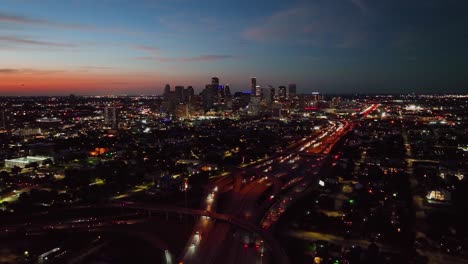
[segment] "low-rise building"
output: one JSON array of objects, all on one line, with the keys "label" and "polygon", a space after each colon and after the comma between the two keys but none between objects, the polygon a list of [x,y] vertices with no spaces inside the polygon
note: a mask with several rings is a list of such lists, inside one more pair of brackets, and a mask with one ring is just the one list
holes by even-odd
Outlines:
[{"label": "low-rise building", "polygon": [[28,156],[26,157],[17,158],[13,159],[9,159],[5,160],[5,167],[12,168],[16,166],[22,168],[23,168],[30,164],[35,162],[39,164],[41,164],[47,160],[53,160],[53,158],[52,157],[44,156]]}]

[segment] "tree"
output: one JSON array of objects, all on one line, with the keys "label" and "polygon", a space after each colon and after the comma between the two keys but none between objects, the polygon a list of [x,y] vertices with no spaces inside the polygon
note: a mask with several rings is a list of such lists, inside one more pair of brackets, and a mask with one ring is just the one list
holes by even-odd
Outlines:
[{"label": "tree", "polygon": [[23,169],[15,165],[11,170],[12,173],[17,176],[22,170]]},{"label": "tree", "polygon": [[24,167],[26,168],[30,168],[37,169],[35,168],[39,167],[39,163],[35,162],[32,162],[28,164]]},{"label": "tree", "polygon": [[3,181],[7,181],[9,177],[9,173],[7,171],[3,170],[4,171],[0,171],[0,181],[5,182]]},{"label": "tree", "polygon": [[49,158],[45,160],[41,163],[44,165],[49,165],[53,164],[53,163],[52,159]]}]

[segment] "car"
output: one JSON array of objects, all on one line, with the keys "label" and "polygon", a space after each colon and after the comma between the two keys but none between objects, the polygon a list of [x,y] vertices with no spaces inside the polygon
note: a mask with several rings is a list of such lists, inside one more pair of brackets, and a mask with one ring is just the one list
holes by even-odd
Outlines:
[{"label": "car", "polygon": [[428,247],[429,243],[426,238],[421,237],[417,237],[415,240],[414,244],[416,248],[421,249],[426,249]]},{"label": "car", "polygon": [[462,246],[460,241],[454,238],[443,238],[440,243],[440,249],[446,253],[451,255],[455,255],[460,254],[462,250]]}]

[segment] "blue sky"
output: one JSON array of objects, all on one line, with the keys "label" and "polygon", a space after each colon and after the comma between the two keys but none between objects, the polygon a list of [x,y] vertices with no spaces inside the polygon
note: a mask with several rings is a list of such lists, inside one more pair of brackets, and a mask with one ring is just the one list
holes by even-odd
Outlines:
[{"label": "blue sky", "polygon": [[301,92],[321,91],[325,93],[345,92],[349,93],[366,92],[467,92],[468,24],[468,2],[463,0],[316,0],[294,1],[206,1],[172,0],[134,1],[114,0],[90,1],[85,0],[53,1],[3,0],[0,9],[0,94],[6,94],[133,93],[156,94],[168,83],[172,85],[192,85],[199,89],[214,76],[220,77],[222,83],[230,83],[234,91],[248,88],[249,77],[256,76],[260,85],[280,85],[296,82]]}]

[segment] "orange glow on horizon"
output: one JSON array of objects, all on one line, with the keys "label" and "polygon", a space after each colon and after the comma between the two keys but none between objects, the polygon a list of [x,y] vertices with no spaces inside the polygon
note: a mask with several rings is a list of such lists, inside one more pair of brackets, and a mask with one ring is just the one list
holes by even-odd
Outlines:
[{"label": "orange glow on horizon", "polygon": [[49,73],[39,72],[21,72],[4,74],[0,75],[0,95],[57,94],[68,94],[72,93],[93,94],[98,94],[125,93],[134,90],[150,90],[156,93],[156,89],[161,89],[168,79],[162,76],[146,74],[112,73],[101,74],[97,73],[81,72],[62,72],[58,71]]}]

